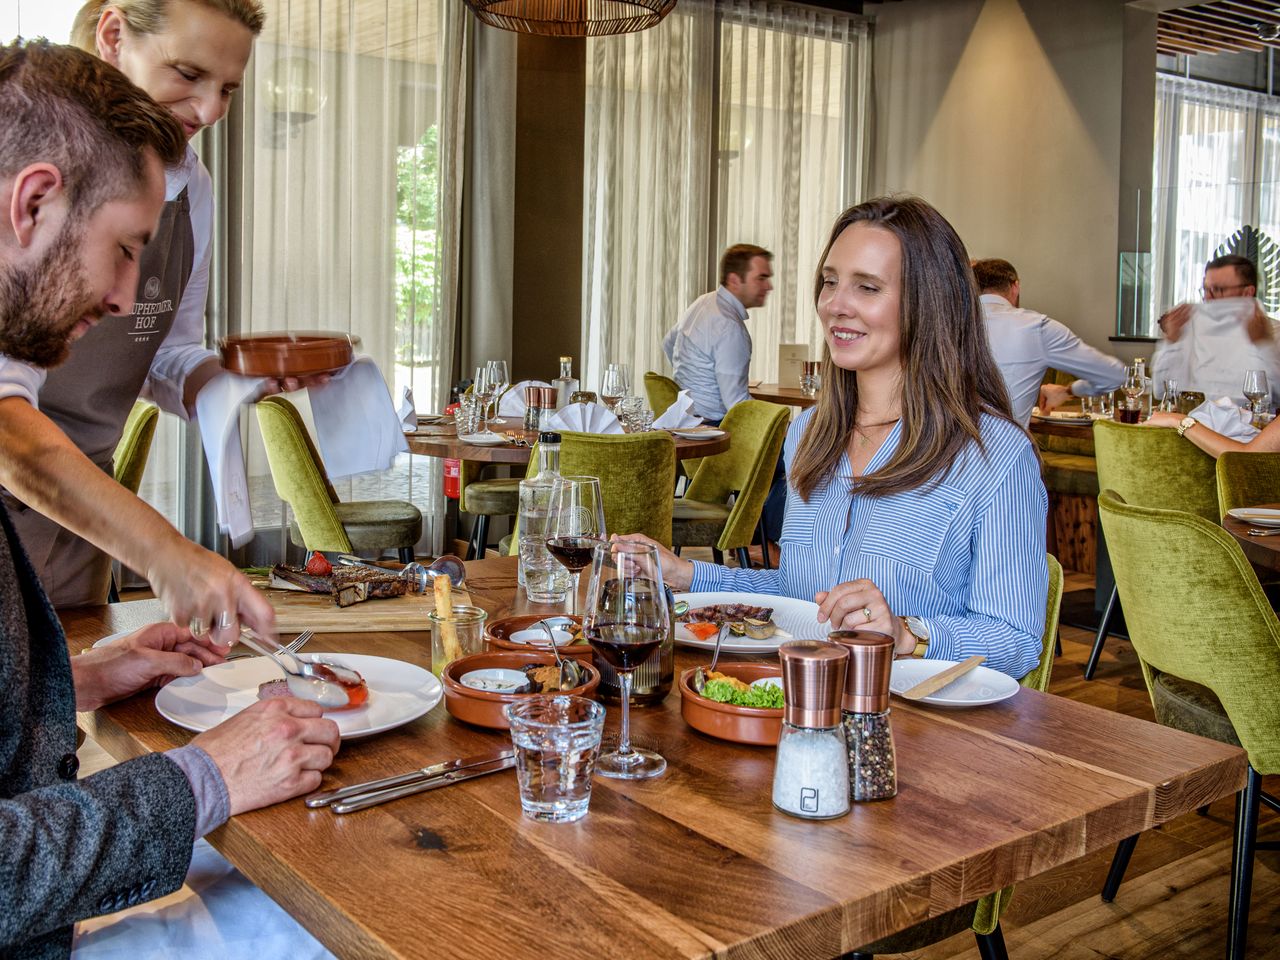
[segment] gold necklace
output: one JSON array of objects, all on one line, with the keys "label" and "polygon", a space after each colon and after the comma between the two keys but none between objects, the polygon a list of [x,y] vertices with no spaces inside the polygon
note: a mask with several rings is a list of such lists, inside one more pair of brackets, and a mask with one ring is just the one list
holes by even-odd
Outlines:
[{"label": "gold necklace", "polygon": [[860,425],[855,422],[855,432],[859,437],[859,447],[865,447],[870,443],[872,438],[866,431],[871,429],[894,425],[902,418],[898,417],[890,420],[870,424]]}]

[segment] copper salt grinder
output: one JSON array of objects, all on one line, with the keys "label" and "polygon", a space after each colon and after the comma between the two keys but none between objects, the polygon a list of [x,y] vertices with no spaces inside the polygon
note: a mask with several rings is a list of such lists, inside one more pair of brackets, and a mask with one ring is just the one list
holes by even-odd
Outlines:
[{"label": "copper salt grinder", "polygon": [[849,656],[843,647],[825,641],[801,640],[784,643],[779,649],[785,705],[775,765],[773,799],[775,807],[791,815],[808,819],[828,819],[846,814],[849,810],[848,777],[848,753],[841,721],[841,700]]}]

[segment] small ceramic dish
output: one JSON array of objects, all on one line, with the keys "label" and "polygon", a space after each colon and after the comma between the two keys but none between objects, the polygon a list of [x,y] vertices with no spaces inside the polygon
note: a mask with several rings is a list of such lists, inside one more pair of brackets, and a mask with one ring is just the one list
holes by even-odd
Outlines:
[{"label": "small ceramic dish", "polygon": [[350,335],[319,332],[269,332],[243,336],[230,336],[218,341],[224,367],[231,372],[251,377],[304,377],[335,372],[350,364],[354,357],[354,348],[360,344],[359,338]]},{"label": "small ceramic dish", "polygon": [[[539,648],[549,650],[545,630],[533,626],[538,620],[558,614],[537,614],[506,617],[487,622],[485,629],[486,648],[496,651],[530,652]],[[562,657],[568,655],[588,664],[592,663],[592,650],[587,643],[567,645],[561,639],[557,647]],[[576,622],[581,623],[581,617],[573,616]],[[557,631],[559,638],[564,636],[564,631]]]},{"label": "small ceramic dish", "polygon": [[461,676],[459,680],[462,685],[478,690],[504,693],[521,691],[528,685],[528,680],[523,671],[503,668],[491,668],[487,669],[474,670]]},{"label": "small ceramic dish", "polygon": [[[527,665],[555,665],[554,657],[549,653],[487,652],[460,658],[449,664],[442,673],[446,710],[457,719],[478,726],[504,731],[509,728],[503,707],[519,698],[538,694],[505,693],[474,689],[463,684],[461,678],[476,671],[520,671]],[[600,681],[600,674],[593,666],[584,665],[587,680],[577,687],[559,693],[593,698]]]},{"label": "small ceramic dish", "polygon": [[[681,713],[685,721],[696,730],[719,739],[751,745],[776,746],[780,737],[783,709],[752,708],[717,702],[701,696],[692,689],[692,678],[696,667],[681,673],[679,684],[681,699]],[[777,665],[756,663],[718,664],[718,671],[751,684],[764,678],[781,676]],[[446,701],[449,690],[446,684]]]}]

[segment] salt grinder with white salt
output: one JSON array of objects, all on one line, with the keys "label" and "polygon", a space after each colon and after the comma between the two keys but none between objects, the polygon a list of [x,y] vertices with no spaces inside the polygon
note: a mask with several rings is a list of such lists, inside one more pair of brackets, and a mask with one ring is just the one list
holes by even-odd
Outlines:
[{"label": "salt grinder with white salt", "polygon": [[841,704],[850,652],[839,644],[813,640],[785,642],[779,649],[785,705],[776,758],[773,786],[773,803],[779,810],[794,816],[809,819],[828,819],[846,815],[850,807],[848,746],[841,720]]}]

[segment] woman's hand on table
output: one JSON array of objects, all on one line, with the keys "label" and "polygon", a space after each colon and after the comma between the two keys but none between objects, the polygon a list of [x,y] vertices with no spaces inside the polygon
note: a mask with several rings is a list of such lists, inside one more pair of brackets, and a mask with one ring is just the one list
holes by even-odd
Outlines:
[{"label": "woman's hand on table", "polygon": [[642,534],[633,534],[621,535],[615,534],[610,536],[610,543],[621,541],[650,544],[656,547],[662,567],[664,584],[674,592],[686,591],[690,588],[693,572],[693,565],[691,561],[680,558],[671,551],[654,540]]},{"label": "woman's hand on table", "polygon": [[1177,428],[1180,424],[1185,415],[1174,411],[1155,411],[1151,415],[1142,425],[1154,427]]},{"label": "woman's hand on table", "polygon": [[86,651],[72,661],[77,710],[93,710],[144,689],[162,686],[176,677],[196,675],[206,666],[224,662],[226,650],[213,645],[207,638],[195,638],[189,630],[171,623],[156,623],[143,628],[104,646]]},{"label": "woman's hand on table", "polygon": [[814,598],[819,607],[817,619],[820,624],[829,621],[833,630],[868,630],[894,637],[896,654],[909,654],[915,649],[916,639],[905,627],[900,618],[893,614],[877,585],[869,579],[859,579],[839,584],[828,591],[819,592]]}]

